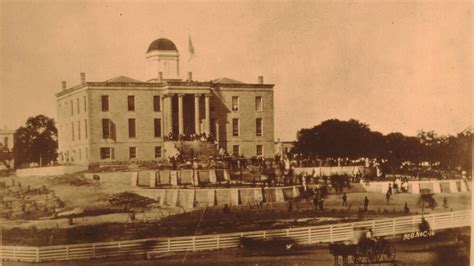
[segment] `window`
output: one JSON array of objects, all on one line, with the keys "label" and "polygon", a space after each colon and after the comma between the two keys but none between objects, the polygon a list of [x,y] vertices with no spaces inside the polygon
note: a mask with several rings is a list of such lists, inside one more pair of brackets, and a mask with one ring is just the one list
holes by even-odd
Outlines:
[{"label": "window", "polygon": [[239,97],[237,96],[233,96],[232,99],[232,111],[238,111],[239,109]]},{"label": "window", "polygon": [[232,121],[232,132],[234,137],[238,137],[239,135],[239,119],[237,118],[233,118]]},{"label": "window", "polygon": [[110,120],[108,119],[102,119],[102,125],[103,139],[109,139],[110,137]]},{"label": "window", "polygon": [[136,147],[129,147],[129,159],[135,159],[136,157]]},{"label": "window", "polygon": [[74,112],[73,103],[72,99],[70,102],[71,110],[71,116],[73,116]]},{"label": "window", "polygon": [[81,113],[80,112],[80,105],[79,98],[76,99],[77,110],[77,114]]},{"label": "window", "polygon": [[155,158],[161,158],[162,156],[162,147],[160,146],[155,146]]},{"label": "window", "polygon": [[256,145],[256,155],[259,156],[263,156],[263,146],[261,145]]},{"label": "window", "polygon": [[80,124],[81,126],[80,121],[77,122],[78,130],[78,140],[82,139],[81,138],[81,129]]},{"label": "window", "polygon": [[78,150],[79,154],[79,161],[82,161],[82,150],[80,149]]},{"label": "window", "polygon": [[75,138],[74,133],[74,124],[75,123],[71,122],[71,126],[72,136],[72,140],[73,142]]},{"label": "window", "polygon": [[255,105],[256,111],[260,112],[263,111],[263,100],[262,96],[256,96],[256,100]]},{"label": "window", "polygon": [[83,102],[84,108],[84,112],[87,112],[87,103],[86,96],[83,96]]},{"label": "window", "polygon": [[101,98],[102,111],[105,112],[109,111],[109,99],[108,95],[102,95]]},{"label": "window", "polygon": [[8,137],[5,137],[4,140],[4,145],[6,148],[10,148],[9,147]]},{"label": "window", "polygon": [[238,145],[233,145],[233,149],[232,152],[233,150],[233,155],[238,156],[236,155],[240,155],[240,146]]},{"label": "window", "polygon": [[135,138],[136,136],[136,123],[135,119],[128,119],[129,138]]},{"label": "window", "polygon": [[129,100],[127,100],[128,104],[128,111],[135,111],[135,99],[133,95],[129,95],[127,99]]},{"label": "window", "polygon": [[85,134],[85,139],[89,138],[88,137],[88,129],[87,131],[88,128],[87,123],[87,119],[85,119],[84,122],[84,134],[85,132],[84,136]]},{"label": "window", "polygon": [[262,118],[257,118],[256,121],[256,136],[262,136]]},{"label": "window", "polygon": [[100,148],[100,153],[101,159],[110,159],[111,157],[111,148],[107,147],[103,147],[105,148]]},{"label": "window", "polygon": [[153,110],[156,112],[160,112],[161,110],[161,97],[159,96],[154,96],[153,99]]},{"label": "window", "polygon": [[161,119],[157,118],[155,119],[154,120],[154,136],[159,138],[160,137],[162,136],[161,129]]}]

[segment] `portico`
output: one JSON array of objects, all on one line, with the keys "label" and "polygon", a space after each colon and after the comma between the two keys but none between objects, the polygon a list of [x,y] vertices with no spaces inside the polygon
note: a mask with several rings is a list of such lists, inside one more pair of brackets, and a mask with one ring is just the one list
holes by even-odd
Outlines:
[{"label": "portico", "polygon": [[206,136],[210,134],[211,123],[210,114],[210,103],[211,93],[207,90],[200,90],[196,92],[184,92],[181,88],[178,93],[171,90],[167,91],[163,96],[163,105],[165,114],[163,123],[164,127],[163,132],[167,135],[171,133],[175,136],[206,133]]}]

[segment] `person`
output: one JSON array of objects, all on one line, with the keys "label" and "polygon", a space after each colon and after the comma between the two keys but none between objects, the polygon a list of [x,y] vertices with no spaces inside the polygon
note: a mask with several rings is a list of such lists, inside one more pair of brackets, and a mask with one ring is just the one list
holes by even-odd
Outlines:
[{"label": "person", "polygon": [[390,191],[387,191],[386,195],[386,199],[388,205],[389,204],[391,195]]},{"label": "person", "polygon": [[367,197],[368,196],[365,196],[364,201],[364,211],[367,212],[369,203],[369,201]]},{"label": "person", "polygon": [[342,200],[343,201],[342,206],[347,206],[347,197],[346,193],[343,193]]},{"label": "person", "polygon": [[288,204],[288,211],[289,213],[292,212],[293,208],[293,202],[290,200]]},{"label": "person", "polygon": [[409,210],[410,211],[408,207],[407,202],[405,202],[404,210],[405,214],[409,214]]},{"label": "person", "polygon": [[315,211],[317,211],[319,206],[319,196],[317,195],[316,194],[313,198],[313,203]]},{"label": "person", "polygon": [[390,182],[389,185],[388,189],[387,194],[390,194],[391,196],[392,192],[392,185]]},{"label": "person", "polygon": [[229,204],[225,204],[223,209],[223,213],[227,214],[230,213],[230,209],[228,205]]},{"label": "person", "polygon": [[443,202],[443,206],[445,209],[449,208],[447,197],[444,197]]},{"label": "person", "polygon": [[373,233],[372,229],[368,229],[370,230],[366,231],[366,236],[364,237],[368,240],[371,240],[373,237]]},{"label": "person", "polygon": [[322,196],[321,199],[319,201],[319,209],[322,211],[324,211],[324,199]]}]

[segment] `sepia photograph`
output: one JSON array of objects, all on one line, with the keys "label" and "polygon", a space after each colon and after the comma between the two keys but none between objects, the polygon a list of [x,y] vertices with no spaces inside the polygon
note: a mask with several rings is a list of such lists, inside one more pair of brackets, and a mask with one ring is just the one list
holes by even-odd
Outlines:
[{"label": "sepia photograph", "polygon": [[473,1],[467,1],[259,0],[174,0],[0,0],[0,265],[260,265],[437,265],[470,266],[472,210]]}]

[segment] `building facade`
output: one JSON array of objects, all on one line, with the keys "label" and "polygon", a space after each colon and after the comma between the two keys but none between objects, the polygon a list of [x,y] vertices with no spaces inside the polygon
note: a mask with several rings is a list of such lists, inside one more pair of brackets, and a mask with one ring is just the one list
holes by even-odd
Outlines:
[{"label": "building facade", "polygon": [[10,130],[5,128],[6,129],[0,129],[0,144],[4,147],[5,147],[10,151],[12,151],[14,142],[14,130]]},{"label": "building facade", "polygon": [[179,53],[174,43],[167,39],[158,39],[151,43],[146,54],[147,82],[121,76],[102,82],[87,82],[85,74],[81,72],[81,84],[68,88],[63,80],[63,90],[56,94],[57,100],[59,147],[59,160],[64,163],[75,164],[86,164],[118,161],[159,161],[168,159],[173,141],[167,136],[182,136],[201,135],[212,136],[217,149],[223,149],[229,153],[242,155],[246,157],[259,156],[269,157],[274,155],[274,121],[273,84],[263,84],[263,77],[259,77],[257,83],[244,83],[226,78],[222,78],[207,82],[193,81],[190,71],[186,80],[180,79],[179,66]]}]

